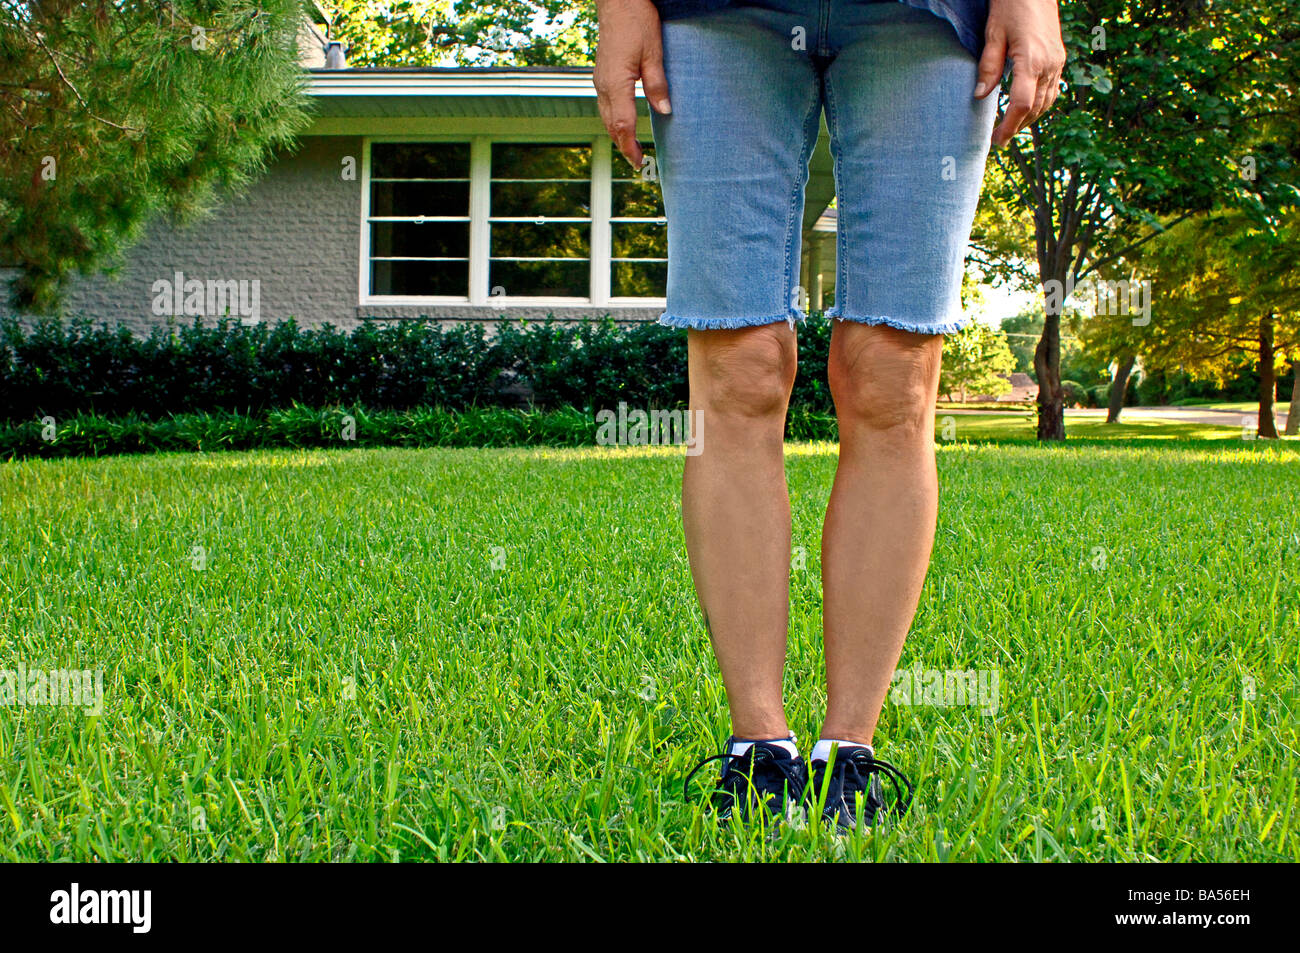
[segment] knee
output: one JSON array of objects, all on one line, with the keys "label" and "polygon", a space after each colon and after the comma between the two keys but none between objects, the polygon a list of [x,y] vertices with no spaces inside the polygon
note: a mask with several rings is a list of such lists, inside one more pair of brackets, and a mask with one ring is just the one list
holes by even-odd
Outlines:
[{"label": "knee", "polygon": [[693,388],[700,403],[712,412],[743,417],[784,417],[797,369],[797,353],[794,333],[784,324],[734,330],[701,332],[695,341],[698,360],[693,360]]},{"label": "knee", "polygon": [[930,436],[933,428],[933,404],[937,387],[943,337],[913,334],[884,326],[844,326],[832,337],[828,365],[828,381],[837,412],[843,423],[856,424],[870,431],[886,432],[898,436]]}]

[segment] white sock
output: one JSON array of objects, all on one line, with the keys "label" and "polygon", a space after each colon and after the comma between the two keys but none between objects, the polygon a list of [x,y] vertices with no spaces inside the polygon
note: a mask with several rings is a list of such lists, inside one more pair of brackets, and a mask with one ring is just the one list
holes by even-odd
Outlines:
[{"label": "white sock", "polygon": [[729,753],[734,756],[743,756],[757,740],[765,744],[777,747],[789,753],[792,758],[798,758],[798,753],[795,734],[791,732],[787,739],[737,739],[733,741]]},{"label": "white sock", "polygon": [[816,742],[810,760],[814,761],[829,762],[831,754],[832,746],[837,746],[839,754],[847,754],[856,749],[865,749],[874,759],[874,750],[872,746],[844,740],[823,738]]}]

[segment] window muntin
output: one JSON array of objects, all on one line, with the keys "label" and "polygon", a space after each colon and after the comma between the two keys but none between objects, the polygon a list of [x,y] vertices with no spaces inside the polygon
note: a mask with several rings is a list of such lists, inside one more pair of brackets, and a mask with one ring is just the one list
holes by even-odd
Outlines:
[{"label": "window muntin", "polygon": [[371,295],[469,297],[470,197],[470,143],[375,143],[371,145],[368,216],[366,226],[369,230],[369,290]]},{"label": "window muntin", "polygon": [[489,286],[494,296],[523,297],[590,298],[592,146],[588,144],[544,144],[495,142],[491,148]]}]

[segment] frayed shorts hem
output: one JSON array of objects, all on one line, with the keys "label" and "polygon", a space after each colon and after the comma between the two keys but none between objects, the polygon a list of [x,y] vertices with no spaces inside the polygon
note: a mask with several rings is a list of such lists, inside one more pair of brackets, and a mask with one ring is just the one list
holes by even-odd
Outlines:
[{"label": "frayed shorts hem", "polygon": [[803,311],[792,310],[784,315],[722,317],[715,318],[705,317],[685,317],[665,312],[659,317],[658,324],[670,327],[698,330],[735,329],[773,324],[784,321],[793,329],[797,323],[803,323],[807,316]]},{"label": "frayed shorts hem", "polygon": [[967,316],[944,322],[917,322],[888,316],[874,315],[842,315],[836,306],[825,311],[826,317],[842,321],[848,321],[870,325],[884,325],[900,330],[922,334],[950,334],[960,331],[973,320]]}]

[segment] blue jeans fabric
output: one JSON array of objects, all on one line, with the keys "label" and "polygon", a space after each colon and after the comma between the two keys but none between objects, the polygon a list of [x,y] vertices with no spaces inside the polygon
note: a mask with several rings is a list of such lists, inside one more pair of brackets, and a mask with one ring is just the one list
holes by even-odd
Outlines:
[{"label": "blue jeans fabric", "polygon": [[[989,0],[870,0],[870,2],[903,2],[917,8],[926,9],[948,20],[956,31],[964,47],[977,57],[981,55],[984,43],[984,35],[989,9]],[[693,16],[727,6],[732,0],[652,0],[662,20]]]},{"label": "blue jeans fabric", "polygon": [[996,97],[975,101],[976,62],[945,18],[904,4],[843,0],[735,0],[724,9],[662,23],[664,61],[673,113],[651,115],[668,231],[667,307],[659,323],[693,329],[733,328],[805,319],[799,284],[804,185],[823,110],[830,135],[838,209],[835,303],[828,316],[922,333],[952,333],[967,324],[959,306],[962,271],[996,113]]}]

